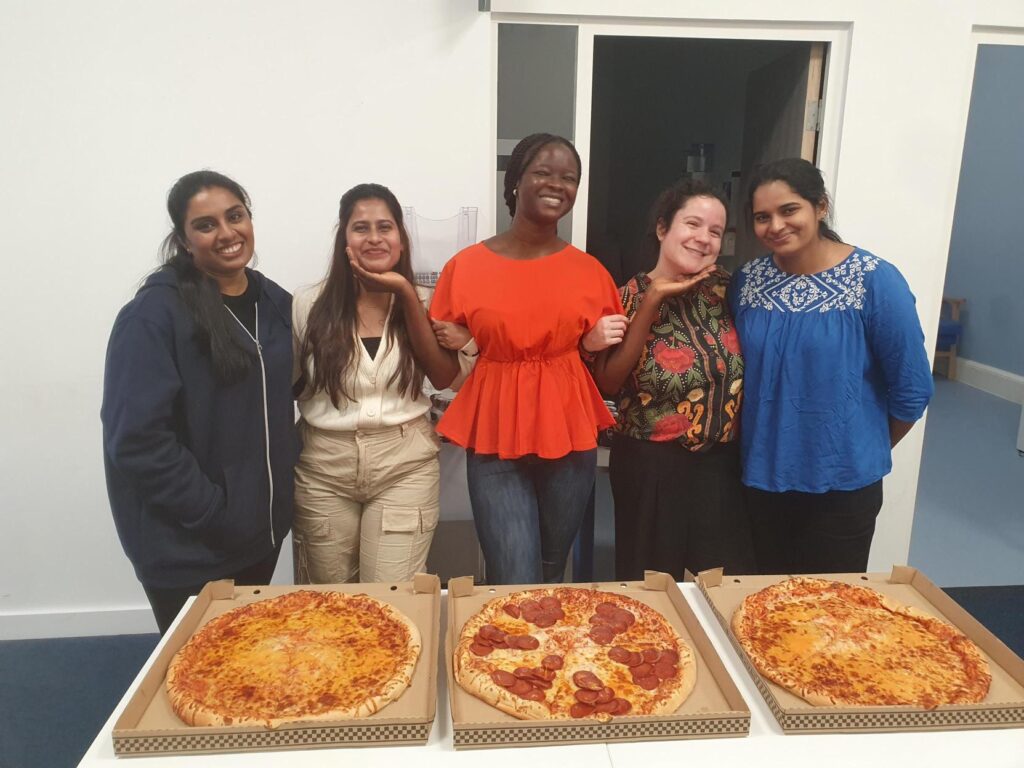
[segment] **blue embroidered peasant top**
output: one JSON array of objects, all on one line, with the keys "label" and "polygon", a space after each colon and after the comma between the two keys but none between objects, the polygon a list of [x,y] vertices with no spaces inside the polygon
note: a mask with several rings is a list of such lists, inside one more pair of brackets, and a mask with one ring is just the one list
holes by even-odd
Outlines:
[{"label": "blue embroidered peasant top", "polygon": [[821,493],[833,490],[855,490],[874,483],[891,470],[889,416],[909,423],[921,418],[934,388],[913,295],[902,275],[893,265],[858,247],[841,263],[823,272],[807,275],[782,272],[769,254],[746,264],[733,277],[729,298],[745,359],[744,401],[741,436],[744,484],[761,490]]}]

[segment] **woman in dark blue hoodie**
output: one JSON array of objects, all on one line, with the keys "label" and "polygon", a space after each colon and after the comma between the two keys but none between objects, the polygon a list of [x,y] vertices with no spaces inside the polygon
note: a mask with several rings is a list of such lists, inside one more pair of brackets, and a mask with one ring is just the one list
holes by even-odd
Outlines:
[{"label": "woman in dark blue hoodie", "polygon": [[119,537],[152,606],[161,633],[165,632],[186,600],[209,580],[232,578],[239,584],[266,584],[273,574],[281,547],[292,521],[293,469],[298,453],[292,397],[291,295],[247,265],[253,256],[254,241],[249,198],[242,186],[213,171],[198,171],[180,178],[169,192],[167,207],[174,228],[162,245],[163,266],[152,274],[115,320],[107,352],[101,414],[107,488]]}]

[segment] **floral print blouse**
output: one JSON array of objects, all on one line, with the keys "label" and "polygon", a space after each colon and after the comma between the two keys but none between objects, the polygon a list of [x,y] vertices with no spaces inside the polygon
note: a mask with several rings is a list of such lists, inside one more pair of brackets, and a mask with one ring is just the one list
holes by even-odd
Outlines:
[{"label": "floral print blouse", "polygon": [[[691,451],[705,450],[717,443],[730,442],[738,437],[738,418],[742,397],[744,365],[738,337],[726,300],[729,274],[720,268],[691,292],[664,301],[657,320],[651,327],[640,359],[619,394],[617,430],[631,438],[661,442],[677,441]],[[632,319],[652,282],[646,273],[640,272],[620,290],[624,313]]]}]

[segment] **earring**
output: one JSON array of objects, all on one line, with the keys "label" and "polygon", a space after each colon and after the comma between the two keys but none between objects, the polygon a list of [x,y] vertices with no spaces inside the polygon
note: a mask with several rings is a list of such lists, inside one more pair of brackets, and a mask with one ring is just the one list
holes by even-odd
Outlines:
[{"label": "earring", "polygon": [[513,196],[517,196],[518,192],[518,187],[514,188],[512,192],[513,194]]}]

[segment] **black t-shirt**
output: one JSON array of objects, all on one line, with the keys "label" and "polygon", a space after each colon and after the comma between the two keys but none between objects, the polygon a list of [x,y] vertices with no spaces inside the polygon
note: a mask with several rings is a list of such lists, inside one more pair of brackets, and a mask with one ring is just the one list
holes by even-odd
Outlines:
[{"label": "black t-shirt", "polygon": [[222,295],[222,299],[225,305],[236,317],[254,338],[256,337],[256,308],[259,292],[259,288],[256,281],[250,277],[245,292],[237,296]]},{"label": "black t-shirt", "polygon": [[362,342],[369,355],[372,359],[376,357],[381,341],[381,337],[361,337]]}]

